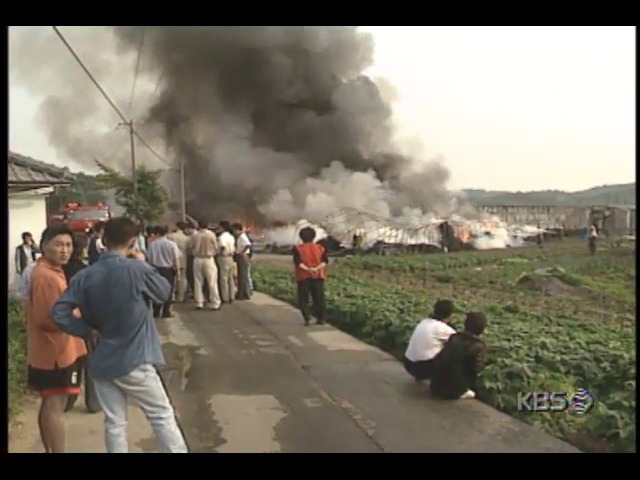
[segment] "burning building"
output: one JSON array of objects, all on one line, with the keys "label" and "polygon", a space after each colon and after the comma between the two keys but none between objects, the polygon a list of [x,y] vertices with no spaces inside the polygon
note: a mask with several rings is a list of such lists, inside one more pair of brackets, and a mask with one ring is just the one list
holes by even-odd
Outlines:
[{"label": "burning building", "polygon": [[472,220],[453,215],[448,218],[431,217],[425,224],[419,225],[402,224],[392,219],[385,219],[364,211],[348,208],[337,211],[330,215],[312,221],[304,220],[295,224],[265,230],[265,242],[282,247],[286,247],[300,242],[297,233],[302,226],[310,225],[317,229],[318,234],[316,241],[330,236],[344,248],[351,248],[354,233],[361,235],[363,250],[370,250],[382,244],[399,252],[427,252],[440,250],[453,251],[464,249],[480,249],[518,247],[525,244],[525,240],[534,236],[539,232],[537,226],[522,226],[508,225],[496,217]]}]

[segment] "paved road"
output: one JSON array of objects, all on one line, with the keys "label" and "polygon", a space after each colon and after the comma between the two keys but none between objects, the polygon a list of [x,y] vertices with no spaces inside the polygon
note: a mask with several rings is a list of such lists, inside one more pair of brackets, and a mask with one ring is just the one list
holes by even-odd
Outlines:
[{"label": "paved road", "polygon": [[[190,304],[176,308],[178,316],[160,324],[166,355],[170,363],[164,373],[192,452],[577,452],[573,447],[473,400],[446,402],[430,398],[427,386],[411,381],[395,359],[328,326],[303,327],[298,311],[283,303],[257,293],[250,302],[238,302],[217,312],[193,310]],[[70,416],[69,449],[73,451],[103,451],[101,415],[86,415],[79,406]],[[130,442],[134,451],[154,451],[155,445],[149,427],[138,411],[132,407]],[[187,344],[195,351],[191,376],[185,392],[180,391],[178,377],[173,370],[178,352]],[[14,434],[12,451],[41,451],[35,431],[27,441]]]},{"label": "paved road", "polygon": [[[427,386],[410,380],[399,363],[392,357],[328,326],[304,327],[297,311],[283,303],[257,293],[251,302],[239,302],[218,312],[197,312],[180,308],[180,320],[167,324],[176,339],[183,332],[181,342],[202,345],[200,353],[195,355],[191,379],[185,392],[174,391],[173,397],[192,451],[251,452],[575,452],[574,448],[475,401],[444,402],[430,398]],[[168,382],[176,390],[177,377]],[[167,352],[175,351],[177,347],[167,344]]]}]

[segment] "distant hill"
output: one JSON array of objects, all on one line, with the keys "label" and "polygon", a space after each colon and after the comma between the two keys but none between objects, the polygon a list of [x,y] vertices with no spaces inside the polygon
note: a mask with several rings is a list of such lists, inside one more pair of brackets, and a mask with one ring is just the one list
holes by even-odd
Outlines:
[{"label": "distant hill", "polygon": [[586,190],[574,192],[567,192],[555,190],[534,191],[528,192],[489,191],[477,189],[463,190],[472,204],[479,205],[508,205],[512,206],[527,205],[556,205],[579,206],[612,205],[636,205],[636,186],[634,182],[629,184],[609,185],[594,187]]}]

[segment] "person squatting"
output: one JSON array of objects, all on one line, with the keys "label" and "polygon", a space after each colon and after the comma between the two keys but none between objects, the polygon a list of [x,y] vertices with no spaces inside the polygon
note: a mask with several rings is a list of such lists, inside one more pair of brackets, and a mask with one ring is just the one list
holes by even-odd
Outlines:
[{"label": "person squatting", "polygon": [[482,368],[482,359],[487,349],[486,344],[479,338],[486,330],[487,318],[480,312],[470,312],[466,315],[463,331],[457,332],[451,326],[454,310],[453,302],[449,300],[439,300],[435,303],[431,317],[421,320],[415,328],[410,338],[404,357],[404,369],[417,381],[430,380],[431,391],[435,397],[446,399],[466,399],[475,398],[477,378]]}]

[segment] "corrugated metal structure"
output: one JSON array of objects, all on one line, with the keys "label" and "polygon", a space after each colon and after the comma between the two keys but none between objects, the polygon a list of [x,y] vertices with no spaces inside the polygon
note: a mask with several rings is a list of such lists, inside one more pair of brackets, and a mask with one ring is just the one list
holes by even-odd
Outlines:
[{"label": "corrugated metal structure", "polygon": [[589,212],[589,224],[596,224],[598,228],[605,236],[614,235],[635,235],[636,231],[636,206],[593,206]]},{"label": "corrugated metal structure", "polygon": [[576,230],[585,229],[587,226],[589,207],[585,206],[557,206],[537,205],[523,206],[493,205],[483,206],[482,205],[475,207],[481,212],[490,215],[495,215],[508,224],[521,225],[540,225],[544,228],[563,228],[567,230]]}]

